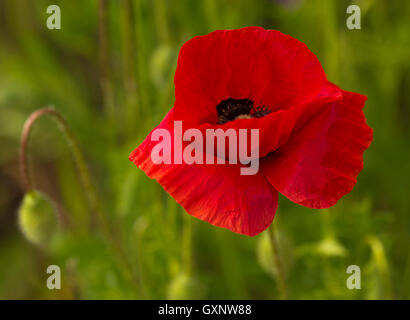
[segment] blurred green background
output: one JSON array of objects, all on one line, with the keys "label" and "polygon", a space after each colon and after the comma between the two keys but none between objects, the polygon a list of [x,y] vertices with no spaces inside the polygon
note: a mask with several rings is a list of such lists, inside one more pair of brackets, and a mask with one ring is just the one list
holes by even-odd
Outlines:
[{"label": "blurred green background", "polygon": [[[127,159],[129,154],[174,104],[173,79],[179,47],[189,38],[216,30],[256,25],[279,30],[304,42],[319,58],[330,80],[344,89],[368,95],[365,113],[369,124],[374,130],[374,141],[365,154],[364,168],[352,193],[328,210],[311,210],[292,203],[282,196],[274,223],[278,233],[281,256],[290,298],[298,299],[410,299],[410,147],[410,1],[366,0],[358,1],[322,0],[289,1],[249,0],[123,0],[91,1],[0,0],[0,298],[79,299],[164,299],[168,298],[277,299],[279,295],[270,242],[266,232],[252,238],[235,234],[188,216],[156,182],[149,179]],[[24,195],[18,164],[19,139],[24,121],[32,111],[51,104],[64,115],[79,141],[111,231],[111,238],[101,231],[88,205],[68,147],[54,122],[45,116],[36,123],[31,137],[29,150],[35,185],[56,203],[61,227],[47,247],[40,248],[26,240],[18,226],[17,212]],[[346,8],[353,3],[361,7],[362,30],[346,29]],[[62,290],[48,290],[46,268],[52,264],[60,265],[62,272]],[[47,7],[56,3],[61,8],[62,30],[46,29]],[[346,269],[350,264],[361,267],[361,290],[348,290]]]}]

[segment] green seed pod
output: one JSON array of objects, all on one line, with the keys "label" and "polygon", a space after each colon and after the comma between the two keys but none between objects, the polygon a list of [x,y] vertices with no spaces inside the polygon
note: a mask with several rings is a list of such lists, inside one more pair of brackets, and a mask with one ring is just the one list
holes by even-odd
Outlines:
[{"label": "green seed pod", "polygon": [[36,191],[31,191],[26,194],[18,211],[18,220],[20,228],[25,237],[31,242],[40,247],[46,247],[57,229],[58,225],[57,212],[55,207],[51,200],[47,196],[40,192]]},{"label": "green seed pod", "polygon": [[173,300],[201,299],[203,295],[203,286],[197,281],[191,277],[190,277],[185,274],[179,274],[172,280],[168,288],[168,299]]}]

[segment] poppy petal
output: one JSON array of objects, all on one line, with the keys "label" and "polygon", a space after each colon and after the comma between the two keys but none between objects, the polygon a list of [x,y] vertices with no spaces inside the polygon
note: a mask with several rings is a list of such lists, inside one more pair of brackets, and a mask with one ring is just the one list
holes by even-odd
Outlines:
[{"label": "poppy petal", "polygon": [[350,192],[356,183],[356,178],[363,167],[363,153],[370,145],[372,138],[372,129],[368,127],[362,109],[367,98],[362,95],[342,90],[343,99],[337,102],[330,103],[315,117],[298,130],[294,132],[284,146],[261,161],[261,168],[263,173],[274,187],[281,193],[292,201],[301,205],[313,208],[326,208],[332,206],[344,195]]},{"label": "poppy petal", "polygon": [[260,27],[247,27],[242,29],[232,30],[219,30],[204,36],[198,36],[186,42],[181,48],[174,80],[175,84],[175,119],[183,120],[192,125],[207,123],[215,124],[218,118],[216,108],[221,101],[230,98],[237,99],[248,98],[254,101],[256,106],[266,106],[272,111],[282,110],[308,101],[317,97],[327,82],[325,74],[320,63],[315,55],[301,42],[276,30],[266,30]]},{"label": "poppy petal", "polygon": [[[297,105],[285,110],[280,110],[259,118],[239,119],[222,124],[213,125],[208,123],[195,127],[205,134],[206,130],[211,129],[213,130],[222,129],[226,132],[230,129],[234,129],[237,133],[244,129],[248,138],[243,141],[239,140],[239,142],[247,142],[247,146],[243,149],[247,150],[247,154],[251,154],[251,148],[258,148],[259,157],[262,158],[279,148],[286,143],[293,131],[297,129],[297,126],[308,121],[322,111],[328,103],[342,99],[341,90],[335,86],[328,86],[323,89],[322,95],[316,99],[307,103]],[[257,129],[259,134],[259,140],[257,145],[251,145],[251,129]]]},{"label": "poppy petal", "polygon": [[[217,226],[229,229],[234,232],[252,236],[256,235],[264,230],[272,223],[278,204],[278,193],[259,171],[256,175],[240,175],[240,165],[230,164],[156,164],[152,161],[151,152],[157,143],[150,140],[155,128],[147,137],[140,146],[131,153],[129,159],[150,177],[157,180],[167,192],[193,216]],[[172,160],[174,151],[174,107],[156,129],[166,129],[171,134],[172,144],[170,151]]]}]

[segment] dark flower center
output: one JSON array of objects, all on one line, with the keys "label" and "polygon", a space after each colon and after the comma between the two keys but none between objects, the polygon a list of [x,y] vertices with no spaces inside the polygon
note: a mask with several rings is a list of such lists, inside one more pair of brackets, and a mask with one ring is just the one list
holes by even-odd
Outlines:
[{"label": "dark flower center", "polygon": [[218,114],[218,124],[223,124],[232,121],[236,119],[240,119],[259,118],[265,116],[271,112],[268,108],[264,106],[254,107],[254,102],[249,99],[235,99],[229,98],[219,103],[216,107]]}]

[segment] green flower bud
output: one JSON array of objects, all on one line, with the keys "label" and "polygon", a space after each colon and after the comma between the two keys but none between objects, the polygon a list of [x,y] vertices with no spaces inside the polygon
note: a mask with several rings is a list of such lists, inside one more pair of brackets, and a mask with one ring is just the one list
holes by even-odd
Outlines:
[{"label": "green flower bud", "polygon": [[[276,269],[277,265],[275,259],[278,259],[274,254],[270,237],[268,233],[270,231],[266,231],[261,234],[258,240],[256,250],[257,259],[262,269],[267,273],[275,278],[277,277],[278,270]],[[292,254],[293,250],[291,245],[287,238],[282,232],[277,232],[276,235],[279,248],[279,252],[283,270],[285,274],[289,271],[293,263],[293,256]]]},{"label": "green flower bud", "polygon": [[202,285],[197,281],[191,277],[190,277],[185,274],[179,274],[173,279],[168,288],[168,299],[173,300],[201,299],[203,295],[204,290]]},{"label": "green flower bud", "polygon": [[18,220],[21,231],[28,240],[38,246],[45,248],[57,230],[58,225],[57,212],[55,207],[51,200],[47,196],[40,192],[36,191],[31,191],[26,194],[18,211]]},{"label": "green flower bud", "polygon": [[324,256],[333,257],[343,257],[347,255],[347,250],[342,245],[342,244],[332,237],[328,237],[324,239],[317,245],[316,249],[318,253]]},{"label": "green flower bud", "polygon": [[151,57],[150,66],[150,72],[151,78],[156,86],[160,89],[165,87],[169,83],[171,73],[174,67],[176,61],[176,57],[175,50],[170,47],[165,45],[161,45],[155,49]]},{"label": "green flower bud", "polygon": [[268,232],[264,232],[260,237],[257,244],[257,255],[258,261],[263,270],[269,274],[275,276],[276,271],[275,268],[275,264],[273,252],[271,242],[267,233]]}]

